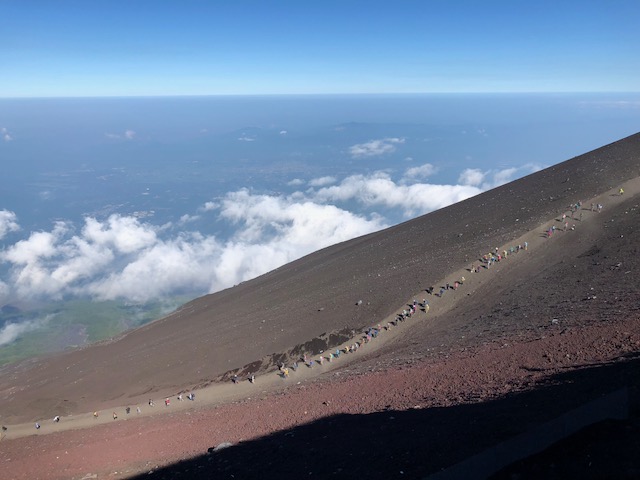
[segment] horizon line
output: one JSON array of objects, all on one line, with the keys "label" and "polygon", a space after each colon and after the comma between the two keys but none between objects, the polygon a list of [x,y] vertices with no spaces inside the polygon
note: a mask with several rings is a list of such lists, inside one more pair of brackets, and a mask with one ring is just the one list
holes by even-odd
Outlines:
[{"label": "horizon line", "polygon": [[190,98],[213,97],[329,97],[333,96],[337,97],[358,96],[364,97],[377,96],[426,96],[449,95],[563,95],[594,94],[640,94],[640,90],[634,91],[586,90],[584,91],[452,91],[430,92],[380,92],[358,93],[214,93],[192,94],[166,94],[96,95],[46,95],[24,96],[0,96],[0,100],[56,99],[123,99],[146,98]]}]

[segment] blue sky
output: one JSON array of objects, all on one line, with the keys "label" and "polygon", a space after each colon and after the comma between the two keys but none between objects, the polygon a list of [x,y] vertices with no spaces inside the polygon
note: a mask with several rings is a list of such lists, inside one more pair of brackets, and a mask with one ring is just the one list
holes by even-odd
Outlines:
[{"label": "blue sky", "polygon": [[0,0],[0,97],[260,94],[387,93],[439,92],[525,92],[638,91],[640,72],[640,28],[640,4],[637,0],[597,1],[498,1],[452,0],[384,2],[374,1],[192,1],[78,1]]}]

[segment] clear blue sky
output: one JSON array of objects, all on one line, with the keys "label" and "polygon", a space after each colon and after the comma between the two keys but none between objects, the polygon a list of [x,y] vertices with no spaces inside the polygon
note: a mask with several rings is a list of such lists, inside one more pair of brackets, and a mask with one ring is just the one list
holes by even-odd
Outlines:
[{"label": "clear blue sky", "polygon": [[525,1],[433,0],[364,1],[342,0],[226,0],[222,1],[163,0],[0,0],[0,97],[243,94],[461,92],[529,92],[640,91],[640,0],[529,0]]}]

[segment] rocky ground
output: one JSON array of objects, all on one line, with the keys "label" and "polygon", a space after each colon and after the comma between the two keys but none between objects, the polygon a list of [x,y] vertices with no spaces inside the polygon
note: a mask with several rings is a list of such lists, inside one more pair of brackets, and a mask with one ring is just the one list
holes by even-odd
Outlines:
[{"label": "rocky ground", "polygon": [[[422,478],[611,391],[628,385],[632,393],[633,416],[629,422],[603,424],[548,452],[531,465],[515,465],[495,478],[626,478],[637,478],[640,467],[637,456],[640,331],[640,296],[635,279],[640,268],[637,237],[640,215],[637,197],[629,196],[610,201],[610,208],[599,214],[589,212],[575,231],[558,233],[549,240],[541,236],[546,224],[526,234],[531,248],[481,273],[452,272],[450,279],[466,275],[466,282],[456,291],[447,291],[442,298],[429,296],[431,308],[381,336],[379,345],[342,358],[321,374],[320,366],[292,373],[288,380],[279,379],[274,372],[261,378],[247,393],[222,402],[195,402],[184,409],[165,409],[162,415],[124,416],[96,426],[3,440],[0,444],[4,478],[159,478],[328,478],[345,476],[375,478]],[[597,447],[588,441],[599,440]]]}]

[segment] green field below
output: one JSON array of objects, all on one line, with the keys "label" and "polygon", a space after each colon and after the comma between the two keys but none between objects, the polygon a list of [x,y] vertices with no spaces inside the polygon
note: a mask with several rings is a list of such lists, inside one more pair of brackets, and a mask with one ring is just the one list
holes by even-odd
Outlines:
[{"label": "green field below", "polygon": [[178,297],[164,302],[152,302],[142,305],[133,305],[115,301],[96,302],[88,300],[77,300],[57,302],[27,310],[5,307],[0,315],[0,327],[3,331],[8,332],[7,326],[29,326],[17,338],[0,346],[0,366],[32,357],[80,347],[111,338],[162,317],[192,299],[188,297]]}]

